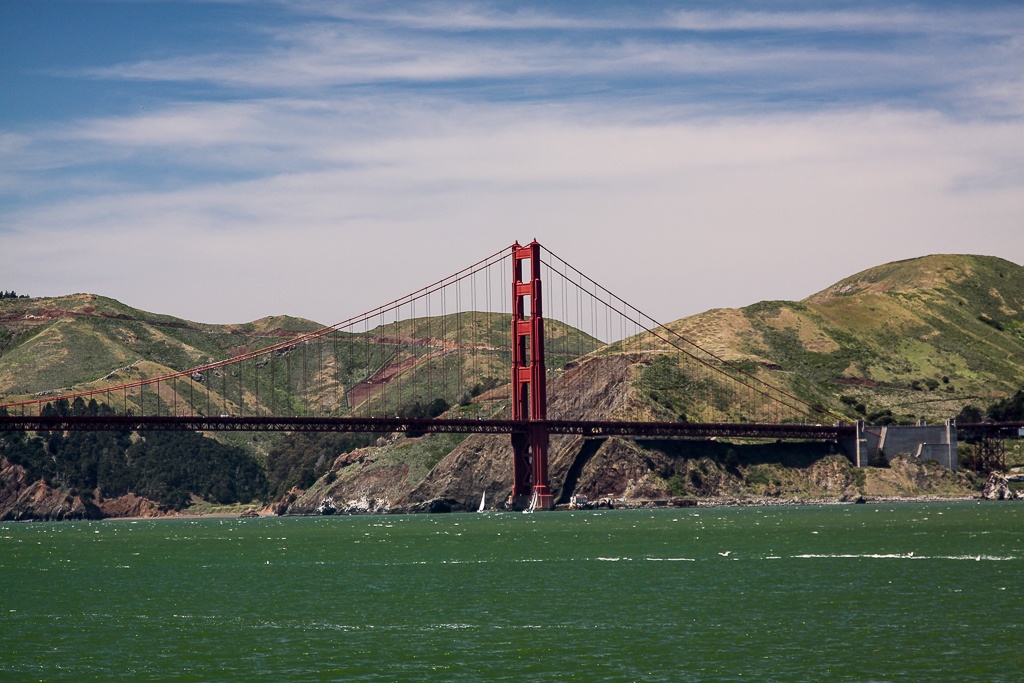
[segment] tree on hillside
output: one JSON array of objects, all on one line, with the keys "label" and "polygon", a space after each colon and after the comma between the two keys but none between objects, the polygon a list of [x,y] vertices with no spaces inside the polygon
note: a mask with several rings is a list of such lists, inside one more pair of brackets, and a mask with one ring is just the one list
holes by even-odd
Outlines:
[{"label": "tree on hillside", "polygon": [[956,423],[961,424],[971,424],[983,422],[984,416],[982,410],[975,406],[966,404],[955,418]]},{"label": "tree on hillside", "polygon": [[377,434],[339,433],[318,434],[308,433],[297,433],[283,438],[268,452],[266,464],[271,498],[275,499],[279,498],[292,488],[306,489],[327,472],[338,456],[369,445],[375,440]]},{"label": "tree on hillside", "polygon": [[[130,432],[101,431],[97,432],[40,432],[36,438],[18,434],[4,434],[0,441],[0,455],[25,468],[30,480],[42,479],[50,486],[61,487],[78,494],[89,495],[97,489],[105,497],[115,497],[132,492],[173,508],[187,507],[193,495],[209,501],[224,504],[240,502],[246,503],[267,497],[268,484],[265,472],[252,456],[239,447],[226,445],[194,432],[160,432],[140,433],[134,441]],[[43,406],[43,415],[100,415],[112,412],[108,406],[77,398],[72,403],[64,399]]]},{"label": "tree on hillside", "polygon": [[1015,422],[1024,421],[1024,390],[1019,390],[1012,396],[994,403],[988,408],[987,413],[988,419],[995,422]]}]

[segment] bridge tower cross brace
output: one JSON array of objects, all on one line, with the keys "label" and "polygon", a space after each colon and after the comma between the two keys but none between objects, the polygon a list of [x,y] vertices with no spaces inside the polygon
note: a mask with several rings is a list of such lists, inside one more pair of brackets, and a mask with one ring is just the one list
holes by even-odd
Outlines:
[{"label": "bridge tower cross brace", "polygon": [[547,418],[546,407],[546,371],[544,355],[544,335],[541,279],[540,244],[534,241],[524,247],[516,243],[512,246],[513,268],[512,303],[512,419],[529,422],[527,431],[512,433],[514,483],[508,503],[517,508],[530,506],[539,509],[552,509],[554,504],[549,485],[547,454],[550,436],[543,423]]}]

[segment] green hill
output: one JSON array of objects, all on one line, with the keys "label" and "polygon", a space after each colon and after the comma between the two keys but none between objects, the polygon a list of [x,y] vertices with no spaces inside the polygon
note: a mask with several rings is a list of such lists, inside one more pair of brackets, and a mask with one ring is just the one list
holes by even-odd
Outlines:
[{"label": "green hill", "polygon": [[138,372],[147,376],[187,369],[213,359],[225,358],[240,348],[265,346],[291,336],[317,329],[319,325],[308,320],[286,317],[267,318],[244,325],[205,325],[134,309],[109,298],[88,294],[77,294],[62,297],[0,300],[0,396],[18,396],[63,389],[118,384],[133,364],[143,365]]},{"label": "green hill", "polygon": [[[861,272],[799,302],[768,301],[737,309],[717,309],[675,321],[668,326],[716,356],[713,362],[758,378],[844,418],[880,422],[946,419],[970,405],[985,407],[1024,387],[1024,267],[991,256],[936,255],[883,265]],[[172,400],[217,413],[360,414],[364,411],[500,416],[507,407],[510,316],[484,313],[460,313],[334,334],[323,345],[292,345],[228,371],[214,370],[160,391],[164,411]],[[312,321],[286,317],[267,318],[242,325],[205,325],[140,311],[99,296],[82,294],[48,299],[0,299],[0,401],[117,385],[143,377],[154,377],[276,344],[321,327]],[[855,471],[827,445],[797,445],[788,450],[771,444],[730,445],[558,437],[551,441],[552,490],[564,498],[570,491],[643,497],[674,495],[747,496],[945,493],[963,495],[971,485],[961,474],[947,481],[924,465],[908,463],[899,471]],[[429,499],[447,499],[470,508],[484,491],[498,499],[510,484],[508,438],[456,435],[344,437],[222,435],[220,439],[245,445],[268,474],[265,491],[294,500],[293,510],[312,511],[324,497],[416,506]],[[551,319],[546,326],[552,419],[777,420],[769,402],[751,403],[750,392],[691,362],[649,333],[608,345]],[[216,488],[178,482],[166,492],[176,500]],[[67,472],[47,474],[58,485]],[[129,408],[140,409],[138,396],[130,396]]]},{"label": "green hill", "polygon": [[[967,404],[986,405],[1024,386],[1024,268],[994,256],[936,255],[887,264],[859,273],[799,302],[766,301],[739,309],[717,309],[670,323],[670,327],[714,354],[763,379],[853,419],[891,413],[900,419],[953,417]],[[121,384],[129,380],[158,376],[267,346],[321,327],[313,321],[281,316],[239,325],[205,325],[134,309],[106,297],[80,294],[46,299],[0,299],[0,398],[6,399]],[[358,333],[342,333],[320,350],[316,363],[298,363],[298,348],[277,354],[282,370],[272,385],[258,386],[254,368],[243,367],[240,376],[206,378],[214,408],[223,412],[257,412],[286,409],[341,414],[398,400],[386,390],[402,376],[403,403],[460,402],[459,387],[489,388],[507,383],[509,323],[505,314],[462,313],[385,325]],[[654,352],[667,350],[656,341],[627,341],[601,348],[596,339],[550,319],[546,331],[549,366],[555,373],[582,353],[629,353],[642,348],[638,382],[649,399],[657,395],[648,417],[700,419],[699,395],[664,363],[649,367]],[[714,377],[706,377],[718,406],[714,419],[759,419],[757,412],[741,405],[745,397]],[[438,353],[459,343],[473,345],[473,353]],[[366,340],[393,340],[394,344],[368,350]]]},{"label": "green hill", "polygon": [[[203,373],[160,388],[160,410],[167,411],[171,405],[191,406],[197,413],[240,414],[324,414],[337,415],[422,410],[439,399],[449,406],[508,381],[510,317],[504,314],[468,312],[375,326],[353,332],[341,331],[317,341],[288,346],[242,364]],[[148,378],[160,377],[277,344],[321,328],[316,322],[283,316],[266,318],[242,325],[206,325],[141,311],[97,295],[81,294],[54,298],[0,300],[0,401],[5,402],[106,388]],[[595,339],[555,320],[547,324],[548,362],[553,372],[568,362],[601,346]],[[138,390],[121,399],[136,412],[156,410],[154,391],[150,388],[149,405]]]},{"label": "green hill", "polygon": [[783,386],[805,398],[853,418],[878,417],[889,411],[902,420],[917,418],[941,419],[955,416],[965,404],[986,405],[1024,386],[1024,268],[1003,259],[983,256],[937,255],[887,264],[863,271],[799,302],[765,301],[740,309],[718,309],[676,321],[669,327],[723,358],[750,369],[765,380]]},{"label": "green hill", "polygon": [[[378,414],[435,415],[450,408],[465,416],[502,416],[509,407],[499,387],[509,381],[511,316],[476,312],[416,319],[349,332],[335,332],[317,341],[303,342],[300,335],[322,328],[317,322],[287,317],[266,318],[243,325],[204,325],[134,309],[104,297],[82,294],[56,298],[0,300],[0,402],[50,397],[112,387],[195,368],[206,363],[278,345],[278,349],[236,365],[205,370],[148,389],[94,395],[95,403],[58,401],[56,410],[87,414],[127,408],[142,413],[194,410],[201,414]],[[124,502],[125,496],[142,495],[166,508],[179,508],[190,500],[200,504],[250,502],[244,495],[279,496],[294,486],[307,487],[331,467],[339,455],[374,442],[376,435],[283,435],[221,433],[213,439],[167,439],[162,434],[38,435],[0,434],[0,519],[54,519],[159,510],[151,503]],[[401,468],[406,488],[414,486],[465,437],[452,435],[445,438],[403,441],[412,446],[378,464]],[[595,339],[555,320],[545,326],[551,376],[557,376],[562,366],[601,346]],[[241,446],[266,479],[231,483],[223,480],[251,468],[237,455]],[[189,464],[201,451],[204,467]],[[161,457],[142,459],[140,454],[153,452]]]},{"label": "green hill", "polygon": [[[740,309],[715,310],[676,321],[669,326],[735,368],[848,418],[908,422],[923,417],[933,421],[953,417],[967,404],[986,406],[1024,385],[1024,340],[1019,332],[1024,313],[1024,268],[995,257],[933,256],[868,269],[800,302],[767,301]],[[661,497],[676,495],[744,498],[750,496],[821,498],[905,495],[970,496],[976,480],[928,464],[900,460],[886,468],[856,469],[829,444],[747,444],[553,437],[549,465],[553,492],[564,502],[573,491],[592,497]],[[646,334],[597,349],[551,380],[550,416],[571,419],[772,419],[771,406],[749,406],[747,393],[702,366],[696,366],[656,337]],[[292,504],[297,511],[311,511],[326,497],[364,507],[368,500],[414,506],[436,498],[470,510],[483,492],[500,501],[511,484],[509,439],[476,435],[451,444],[429,436],[385,442],[340,458]]]}]

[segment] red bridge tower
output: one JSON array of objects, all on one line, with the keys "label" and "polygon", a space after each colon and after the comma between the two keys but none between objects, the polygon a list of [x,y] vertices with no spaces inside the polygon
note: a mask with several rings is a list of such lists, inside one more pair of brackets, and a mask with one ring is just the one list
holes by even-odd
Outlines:
[{"label": "red bridge tower", "polygon": [[550,435],[543,423],[546,419],[546,370],[544,356],[544,333],[542,307],[540,245],[535,241],[525,246],[513,244],[512,323],[512,419],[529,422],[527,432],[512,433],[514,482],[509,501],[516,508],[552,509],[554,501],[549,487],[547,454]]}]

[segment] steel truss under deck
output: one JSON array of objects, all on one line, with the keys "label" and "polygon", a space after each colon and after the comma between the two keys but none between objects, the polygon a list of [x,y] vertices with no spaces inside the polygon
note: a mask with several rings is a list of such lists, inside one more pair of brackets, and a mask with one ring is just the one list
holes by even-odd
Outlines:
[{"label": "steel truss under deck", "polygon": [[378,418],[339,417],[229,417],[177,416],[109,416],[0,416],[0,431],[175,431],[186,430],[220,432],[259,431],[270,432],[324,432],[518,434],[529,435],[531,430],[540,428],[552,435],[574,435],[586,437],[691,438],[719,437],[812,440],[834,440],[855,435],[854,426],[828,426],[789,424],[583,421],[548,420],[540,421],[477,419]]}]

